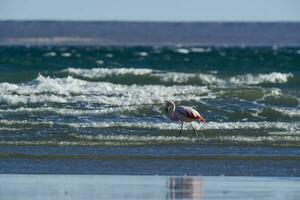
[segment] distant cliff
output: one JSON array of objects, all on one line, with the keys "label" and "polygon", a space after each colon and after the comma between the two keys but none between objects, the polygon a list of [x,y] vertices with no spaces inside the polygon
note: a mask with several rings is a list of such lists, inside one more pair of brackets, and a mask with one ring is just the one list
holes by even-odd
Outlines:
[{"label": "distant cliff", "polygon": [[177,44],[188,45],[206,45],[221,46],[225,45],[238,46],[244,45],[247,46],[268,46],[272,45],[295,46],[300,46],[300,23],[228,23],[206,22],[115,22],[111,21],[95,22],[63,21],[0,21],[0,45],[173,45]]}]

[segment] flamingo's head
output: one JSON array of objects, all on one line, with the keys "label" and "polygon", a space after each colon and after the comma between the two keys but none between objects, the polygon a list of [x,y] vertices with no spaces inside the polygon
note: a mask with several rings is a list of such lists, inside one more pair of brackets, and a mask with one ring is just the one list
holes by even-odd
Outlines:
[{"label": "flamingo's head", "polygon": [[165,104],[164,111],[168,114],[172,113],[174,111],[175,107],[175,103],[172,101],[166,101]]}]

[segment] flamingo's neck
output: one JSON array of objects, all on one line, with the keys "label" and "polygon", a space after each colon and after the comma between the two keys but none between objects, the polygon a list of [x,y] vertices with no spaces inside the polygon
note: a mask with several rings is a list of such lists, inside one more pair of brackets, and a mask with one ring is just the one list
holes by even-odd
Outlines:
[{"label": "flamingo's neck", "polygon": [[174,111],[175,113],[175,105],[174,104],[169,107],[168,118],[172,120],[175,120]]}]

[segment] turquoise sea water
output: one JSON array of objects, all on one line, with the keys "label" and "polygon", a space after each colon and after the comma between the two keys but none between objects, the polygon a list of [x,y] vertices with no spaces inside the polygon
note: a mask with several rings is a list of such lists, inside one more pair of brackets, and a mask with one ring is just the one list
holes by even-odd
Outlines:
[{"label": "turquoise sea water", "polygon": [[[267,47],[255,48],[242,48],[184,47],[173,47],[34,47],[0,47],[0,173],[120,174],[205,175],[246,175],[269,176],[300,176],[300,48]],[[184,134],[179,136],[180,124],[168,121],[163,112],[164,100],[173,100],[176,104],[195,107],[207,120],[207,124],[194,123],[195,127],[203,136],[196,138],[188,124],[184,128]]]}]

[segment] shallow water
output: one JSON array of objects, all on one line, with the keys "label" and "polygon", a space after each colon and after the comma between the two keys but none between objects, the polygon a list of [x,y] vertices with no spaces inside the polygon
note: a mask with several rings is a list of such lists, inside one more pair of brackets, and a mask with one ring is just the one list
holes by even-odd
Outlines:
[{"label": "shallow water", "polygon": [[1,180],[0,187],[0,199],[84,199],[108,199],[106,200],[118,199],[207,199],[215,200],[220,199],[244,199],[283,200],[287,199],[292,200],[298,200],[300,196],[299,188],[300,184],[299,178],[257,177],[205,177],[191,176],[187,177],[177,176],[113,176],[90,175],[88,176],[74,175],[0,175]]},{"label": "shallow water", "polygon": [[[300,92],[300,48],[250,48],[170,47],[103,47],[99,48],[85,47],[42,47],[38,48],[12,47],[0,47],[0,160],[2,173],[79,173],[122,174],[223,175],[253,175],[300,176],[300,108],[299,104]],[[178,135],[180,124],[169,121],[165,116],[162,109],[165,100],[172,100],[181,105],[192,106],[207,118],[208,124],[193,123],[201,136],[196,138],[187,123],[184,127],[184,134]]]}]

